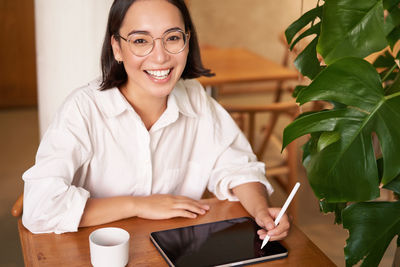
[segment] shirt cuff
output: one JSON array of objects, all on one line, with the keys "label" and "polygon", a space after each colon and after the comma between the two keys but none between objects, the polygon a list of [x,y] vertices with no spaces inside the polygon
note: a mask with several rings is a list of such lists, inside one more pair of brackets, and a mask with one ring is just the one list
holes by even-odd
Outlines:
[{"label": "shirt cuff", "polygon": [[89,192],[82,188],[76,187],[73,191],[73,196],[69,199],[73,200],[68,208],[68,212],[65,213],[64,217],[56,228],[54,232],[57,234],[68,232],[74,232],[78,231],[78,229],[84,209],[86,205],[87,200],[90,196]]},{"label": "shirt cuff", "polygon": [[267,191],[270,196],[274,191],[271,184],[267,180],[263,172],[257,171],[255,170],[251,171],[247,170],[242,172],[240,171],[225,177],[219,180],[214,189],[215,194],[218,199],[223,200],[227,199],[230,201],[238,201],[239,199],[233,194],[232,190],[233,188],[242,184],[253,182],[260,182],[265,186]]}]

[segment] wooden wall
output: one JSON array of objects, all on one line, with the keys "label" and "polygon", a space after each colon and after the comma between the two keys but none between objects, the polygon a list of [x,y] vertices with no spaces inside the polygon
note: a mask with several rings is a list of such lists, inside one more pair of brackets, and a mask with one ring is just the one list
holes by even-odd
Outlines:
[{"label": "wooden wall", "polygon": [[35,52],[34,9],[34,0],[0,0],[0,108],[32,106],[37,106],[37,93]]}]

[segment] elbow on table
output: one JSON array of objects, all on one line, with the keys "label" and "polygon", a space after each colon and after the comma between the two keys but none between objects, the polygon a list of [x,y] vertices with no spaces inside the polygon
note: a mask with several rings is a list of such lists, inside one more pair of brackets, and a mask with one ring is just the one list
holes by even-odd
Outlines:
[{"label": "elbow on table", "polygon": [[37,202],[30,201],[27,199],[24,203],[22,218],[22,225],[26,228],[31,232],[35,234],[58,232],[57,230],[62,222],[61,218],[61,214],[57,213],[57,209],[54,205],[50,205],[46,206]]},{"label": "elbow on table", "polygon": [[74,232],[78,230],[79,223],[85,207],[87,199],[90,197],[90,193],[84,189],[73,186],[67,186],[65,191],[59,190],[58,194],[54,194],[54,190],[49,193],[49,191],[42,190],[39,192],[32,190],[24,190],[24,197],[22,221],[23,225],[30,231],[33,233],[49,233],[53,232],[58,234],[68,232]]},{"label": "elbow on table", "polygon": [[26,210],[24,208],[24,211],[22,217],[22,222],[23,226],[29,230],[31,232],[35,234],[45,233],[49,233],[54,232],[54,227],[50,226],[48,220],[44,220],[39,217],[40,216],[35,216],[30,213]]}]

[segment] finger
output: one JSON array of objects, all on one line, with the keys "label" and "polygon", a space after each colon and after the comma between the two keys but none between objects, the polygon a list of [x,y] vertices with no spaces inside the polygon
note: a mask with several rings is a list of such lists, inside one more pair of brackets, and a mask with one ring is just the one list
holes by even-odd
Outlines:
[{"label": "finger", "polygon": [[257,234],[260,236],[265,235],[263,236],[267,235],[267,231],[265,229],[261,229],[257,231]]},{"label": "finger", "polygon": [[290,224],[288,223],[286,224],[280,224],[275,228],[271,230],[270,230],[266,233],[271,236],[275,236],[279,235],[284,232],[288,232],[290,228]]},{"label": "finger", "polygon": [[262,240],[264,240],[267,235],[266,233],[262,233],[264,234],[259,234],[259,238]]},{"label": "finger", "polygon": [[286,232],[288,232],[288,228],[287,230],[279,231],[268,231],[267,234],[268,235],[272,237],[279,236]]},{"label": "finger", "polygon": [[200,203],[201,202],[193,200],[190,202],[189,203],[196,206],[201,209],[206,210],[206,211],[210,209],[209,205]]},{"label": "finger", "polygon": [[202,204],[200,203],[201,208],[208,211],[209,209],[210,211],[210,206],[206,204]]},{"label": "finger", "polygon": [[256,221],[259,226],[268,230],[272,230],[275,226],[275,224],[272,218],[267,214],[265,214],[261,216],[257,218],[256,217]]},{"label": "finger", "polygon": [[192,203],[200,208],[205,210],[209,210],[210,208],[211,207],[207,204],[199,202],[201,201],[191,200],[192,202],[190,203]]},{"label": "finger", "polygon": [[195,205],[204,210],[209,210],[210,208],[210,206],[208,204],[202,203],[202,201],[195,200],[184,196],[176,196],[176,200],[177,198],[178,202],[190,203],[192,203],[190,204]]},{"label": "finger", "polygon": [[[281,240],[287,237],[288,233],[288,231],[285,231],[283,232],[278,235],[268,235],[270,236],[270,240],[272,241],[277,240]],[[259,238],[262,240],[266,239],[265,238],[268,234],[265,232],[261,232],[263,233],[257,233],[259,234]]]},{"label": "finger", "polygon": [[210,209],[210,205],[205,202],[208,201],[204,199],[200,199],[198,202],[201,206],[203,209],[208,210]]},{"label": "finger", "polygon": [[274,218],[276,218],[278,215],[281,209],[282,208],[269,208],[268,210],[270,215]]},{"label": "finger", "polygon": [[208,211],[210,208],[211,207],[207,204],[200,202],[202,201],[192,200],[191,198],[191,203],[192,203],[202,209]]},{"label": "finger", "polygon": [[207,211],[203,209],[197,205],[192,203],[188,203],[184,202],[185,203],[176,203],[173,207],[173,209],[177,209],[190,211],[190,212],[198,214],[205,214],[206,212]]},{"label": "finger", "polygon": [[288,232],[286,231],[280,234],[281,235],[270,236],[270,240],[272,241],[281,240],[287,237],[288,236]]},{"label": "finger", "polygon": [[179,217],[192,218],[196,218],[197,216],[198,215],[194,213],[183,209],[178,209],[174,211],[174,216],[172,217]]}]

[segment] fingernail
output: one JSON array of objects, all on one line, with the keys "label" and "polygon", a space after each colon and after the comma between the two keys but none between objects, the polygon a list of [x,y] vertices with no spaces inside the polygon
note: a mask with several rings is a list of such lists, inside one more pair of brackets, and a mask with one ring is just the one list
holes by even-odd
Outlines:
[{"label": "fingernail", "polygon": [[271,223],[268,223],[266,228],[269,230],[273,229],[274,227],[275,226]]}]

